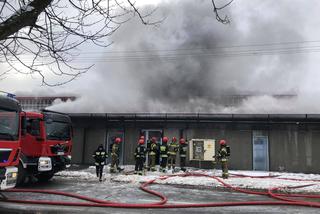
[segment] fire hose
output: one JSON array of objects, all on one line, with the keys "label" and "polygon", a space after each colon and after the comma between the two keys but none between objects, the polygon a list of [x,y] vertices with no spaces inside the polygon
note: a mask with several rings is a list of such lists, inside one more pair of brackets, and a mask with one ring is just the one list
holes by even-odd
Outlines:
[{"label": "fire hose", "polygon": [[[213,176],[202,173],[187,173],[183,174],[180,174],[164,176],[145,182],[140,186],[141,190],[162,199],[154,203],[123,203],[97,199],[71,193],[67,193],[58,191],[46,190],[17,189],[5,190],[2,192],[16,192],[50,194],[59,195],[82,200],[83,202],[50,201],[44,200],[22,200],[6,198],[1,201],[16,203],[29,204],[56,205],[63,206],[101,207],[126,208],[190,208],[211,207],[234,206],[270,205],[287,205],[302,206],[320,208],[320,202],[314,202],[303,200],[298,200],[295,198],[305,198],[320,199],[320,195],[304,194],[295,194],[277,193],[274,191],[278,191],[284,188],[289,188],[291,189],[304,187],[313,185],[315,184],[310,184],[297,186],[275,187],[270,188],[266,191],[255,191],[236,187],[226,183],[220,178],[216,176]],[[268,196],[277,200],[271,201],[244,201],[240,202],[236,201],[232,202],[221,202],[177,204],[168,203],[168,198],[161,193],[148,189],[147,186],[155,183],[158,179],[163,180],[173,177],[189,177],[187,176],[206,177],[217,180],[224,187],[241,193],[259,195]],[[311,180],[283,178],[286,180],[290,180],[313,181]],[[273,176],[256,176],[258,178],[276,178]],[[247,177],[244,175],[234,175],[232,176]],[[248,177],[255,177],[255,176],[246,176]],[[313,180],[314,182],[318,180]]]}]

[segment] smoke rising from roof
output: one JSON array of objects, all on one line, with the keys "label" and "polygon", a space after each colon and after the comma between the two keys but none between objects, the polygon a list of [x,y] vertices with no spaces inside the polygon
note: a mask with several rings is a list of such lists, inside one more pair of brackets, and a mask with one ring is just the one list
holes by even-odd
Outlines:
[{"label": "smoke rising from roof", "polygon": [[[305,41],[309,39],[305,36],[311,29],[305,26],[308,22],[308,15],[302,12],[307,8],[313,11],[312,2],[319,7],[319,2],[314,1],[306,3],[301,8],[291,1],[236,1],[224,11],[231,19],[231,25],[223,25],[215,20],[210,1],[179,0],[159,4],[154,19],[166,17],[159,26],[143,26],[137,18],[132,20],[117,31],[113,36],[114,45],[111,52],[105,52],[97,64],[96,71],[91,73],[91,82],[87,81],[85,86],[77,87],[82,96],[74,102],[57,104],[52,109],[69,112],[189,112],[232,113],[313,113],[320,112],[320,107],[312,106],[313,96],[304,91],[308,69],[312,70],[306,48],[313,47],[311,43],[291,43],[291,41]],[[247,97],[234,108],[219,102],[217,98],[232,95],[262,95]],[[280,100],[272,96],[274,94],[288,94],[298,95],[287,99]]]}]

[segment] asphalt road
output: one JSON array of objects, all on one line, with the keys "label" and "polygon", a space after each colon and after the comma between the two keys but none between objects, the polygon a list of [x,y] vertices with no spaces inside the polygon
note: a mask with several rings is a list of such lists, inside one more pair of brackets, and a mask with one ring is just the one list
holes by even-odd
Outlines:
[{"label": "asphalt road", "polygon": [[[24,205],[4,202],[0,202],[0,213],[4,213],[8,214],[15,213],[40,214],[71,213],[84,213],[88,214],[95,213],[157,213],[161,214],[168,213],[258,213],[320,213],[320,209],[294,206],[249,206],[206,208],[168,209],[132,209],[110,208],[99,208],[48,206],[40,205]],[[121,183],[106,181],[102,183],[98,182],[72,178],[55,177],[52,181],[44,184],[35,183],[25,187],[32,189],[53,189],[67,192],[76,193],[96,198],[122,202],[137,203],[145,203],[158,201],[158,198],[149,195],[139,190],[137,184],[127,183]],[[161,185],[153,185],[151,189],[164,193],[169,199],[169,203],[197,203],[214,202],[260,200],[273,200],[266,197],[218,190],[204,189],[195,189],[183,187],[177,187]],[[7,197],[20,199],[55,200],[71,201],[72,199],[57,196],[52,196],[27,193],[22,195],[18,193],[4,193]]]}]

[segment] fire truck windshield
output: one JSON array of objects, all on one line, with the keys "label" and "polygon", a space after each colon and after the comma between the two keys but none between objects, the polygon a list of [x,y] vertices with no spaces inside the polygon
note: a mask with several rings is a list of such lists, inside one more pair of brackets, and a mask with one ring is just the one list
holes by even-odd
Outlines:
[{"label": "fire truck windshield", "polygon": [[68,123],[53,121],[49,121],[51,122],[46,122],[46,128],[47,140],[70,140],[71,138],[71,125]]},{"label": "fire truck windshield", "polygon": [[19,123],[19,116],[18,112],[5,110],[0,108],[0,140],[14,141],[18,139]]}]

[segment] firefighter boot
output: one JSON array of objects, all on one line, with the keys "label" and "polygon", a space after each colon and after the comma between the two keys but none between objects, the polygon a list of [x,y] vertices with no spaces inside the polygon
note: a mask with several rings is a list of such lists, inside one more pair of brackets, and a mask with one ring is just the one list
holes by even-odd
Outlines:
[{"label": "firefighter boot", "polygon": [[227,172],[223,172],[222,175],[223,180],[224,179],[228,179],[229,175],[229,173]]}]

